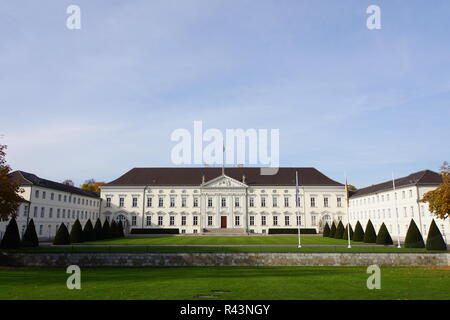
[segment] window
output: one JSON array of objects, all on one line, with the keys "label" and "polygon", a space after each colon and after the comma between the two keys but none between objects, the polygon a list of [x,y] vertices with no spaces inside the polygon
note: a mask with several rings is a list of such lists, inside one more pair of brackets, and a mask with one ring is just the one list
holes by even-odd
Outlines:
[{"label": "window", "polygon": [[251,197],[249,199],[249,207],[254,207],[254,199],[255,198]]},{"label": "window", "polygon": [[328,197],[324,197],[324,207],[328,207],[329,205]]},{"label": "window", "polygon": [[273,207],[277,207],[278,206],[277,203],[277,198],[275,195],[272,200],[273,202]]},{"label": "window", "polygon": [[37,217],[37,213],[38,209],[39,208],[35,207],[33,209],[33,217]]},{"label": "window", "polygon": [[186,197],[182,197],[182,201],[181,205],[182,207],[186,207],[186,201],[187,201]]},{"label": "window", "polygon": [[198,197],[194,197],[193,200],[193,207],[198,207]]},{"label": "window", "polygon": [[299,214],[296,218],[297,227],[299,225],[301,225],[301,217]]},{"label": "window", "polygon": [[184,226],[186,225],[186,216],[182,216],[181,219],[181,225]]},{"label": "window", "polygon": [[337,197],[337,207],[342,207],[342,198],[341,197]]},{"label": "window", "polygon": [[137,207],[138,198],[137,197],[133,197],[132,200],[132,207]]},{"label": "window", "polygon": [[411,217],[414,217],[414,207],[412,206],[410,207]]},{"label": "window", "polygon": [[111,199],[112,198],[108,197],[106,199],[106,207],[111,207]]},{"label": "window", "polygon": [[64,208],[62,211],[62,218],[65,219],[66,215],[66,211]]},{"label": "window", "polygon": [[121,197],[119,199],[119,207],[124,207],[124,199],[125,198]]},{"label": "window", "polygon": [[405,199],[405,191],[402,191],[402,198]]},{"label": "window", "polygon": [[30,206],[26,205],[24,207],[24,215],[25,217],[28,216],[29,212],[29,207]]},{"label": "window", "polygon": [[289,207],[289,197],[285,197],[284,200],[284,205],[285,207]]},{"label": "window", "polygon": [[390,197],[388,193],[386,196],[386,200],[389,201],[390,199]]},{"label": "window", "polygon": [[266,216],[261,216],[261,224],[262,226],[266,226],[267,222]]},{"label": "window", "polygon": [[312,215],[314,216],[311,216],[312,220],[312,225],[315,226],[316,226],[316,216]]},{"label": "window", "polygon": [[196,226],[198,225],[198,216],[193,216],[193,225]]},{"label": "window", "polygon": [[404,217],[407,217],[407,208],[406,207],[402,208],[405,210],[403,210],[404,212]]},{"label": "window", "polygon": [[163,224],[163,216],[158,216],[158,226],[162,226]]},{"label": "window", "polygon": [[250,219],[249,222],[250,226],[254,226],[255,224],[255,217],[254,216],[250,216],[249,219]]},{"label": "window", "polygon": [[151,216],[147,216],[146,219],[146,224],[147,226],[151,226]]},{"label": "window", "polygon": [[50,198],[52,200],[54,200],[54,193],[51,193]]},{"label": "window", "polygon": [[170,226],[174,226],[175,224],[175,217],[174,216],[170,216],[169,218],[169,222]]},{"label": "window", "polygon": [[147,197],[147,207],[152,207],[152,198],[151,197]]},{"label": "window", "polygon": [[413,196],[413,191],[411,190],[409,190],[409,197],[412,198]]},{"label": "window", "polygon": [[223,197],[221,199],[221,207],[226,207],[226,199],[227,198]]},{"label": "window", "polygon": [[170,207],[175,207],[175,197],[170,197]]},{"label": "window", "polygon": [[266,207],[266,198],[265,197],[261,197],[261,207]]},{"label": "window", "polygon": [[83,197],[82,202],[83,207],[85,204],[85,199]]},{"label": "window", "polygon": [[208,226],[212,226],[213,224],[213,217],[212,216],[208,216]]},{"label": "window", "polygon": [[213,207],[213,201],[212,197],[208,197],[208,207]]},{"label": "window", "polygon": [[425,215],[425,210],[423,205],[421,205],[420,209],[422,217],[423,216]]},{"label": "window", "polygon": [[278,216],[273,216],[273,224],[274,226],[278,226]]},{"label": "window", "polygon": [[41,209],[41,213],[40,217],[43,218],[45,215],[45,209],[43,206]]},{"label": "window", "polygon": [[283,217],[285,218],[285,226],[289,226],[290,224],[290,217],[288,216]]},{"label": "window", "polygon": [[42,235],[43,231],[43,225],[40,225],[39,228],[39,235]]},{"label": "window", "polygon": [[35,193],[35,198],[39,198],[39,190],[36,190]]},{"label": "window", "polygon": [[315,198],[313,197],[310,198],[311,206],[311,207],[315,207]]},{"label": "window", "polygon": [[58,207],[56,217],[59,218],[60,218],[60,210]]},{"label": "window", "polygon": [[132,226],[136,226],[137,218],[136,216],[132,216],[131,219],[132,217],[132,223],[131,221]]},{"label": "window", "polygon": [[235,226],[240,226],[240,216],[235,216]]},{"label": "window", "polygon": [[236,208],[240,207],[240,201],[239,197],[235,197],[235,201],[234,205]]},{"label": "window", "polygon": [[64,195],[64,202],[67,202],[67,195]]},{"label": "window", "polygon": [[58,194],[58,201],[61,201],[62,197],[62,195],[60,194]]},{"label": "window", "polygon": [[53,216],[53,208],[50,208],[49,211],[49,218],[52,218]]}]

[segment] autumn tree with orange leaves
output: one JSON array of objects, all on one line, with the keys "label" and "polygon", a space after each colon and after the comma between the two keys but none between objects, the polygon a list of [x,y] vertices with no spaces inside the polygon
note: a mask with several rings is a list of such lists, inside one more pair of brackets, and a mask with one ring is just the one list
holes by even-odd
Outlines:
[{"label": "autumn tree with orange leaves", "polygon": [[85,182],[81,187],[83,190],[86,190],[98,193],[100,193],[100,186],[104,185],[106,183],[102,182],[97,182],[93,179],[90,179],[86,181]]},{"label": "autumn tree with orange leaves", "polygon": [[10,166],[6,162],[6,152],[7,146],[0,144],[0,220],[6,220],[12,216],[15,216],[16,211],[20,204],[23,199],[19,196],[23,191],[20,187],[9,178],[9,174],[11,170]]},{"label": "autumn tree with orange leaves", "polygon": [[429,210],[440,219],[445,219],[449,217],[450,213],[450,167],[448,162],[444,162],[440,169],[443,182],[437,189],[427,192],[423,197],[422,202],[429,202]]}]

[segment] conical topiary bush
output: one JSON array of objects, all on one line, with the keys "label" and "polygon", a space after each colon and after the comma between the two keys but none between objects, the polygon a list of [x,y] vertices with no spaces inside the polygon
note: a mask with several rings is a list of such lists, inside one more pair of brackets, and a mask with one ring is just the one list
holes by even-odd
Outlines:
[{"label": "conical topiary bush", "polygon": [[110,237],[110,225],[107,219],[105,219],[105,220],[102,227],[103,239],[109,239]]},{"label": "conical topiary bush", "polygon": [[66,245],[70,244],[70,236],[68,231],[67,228],[64,223],[61,223],[60,227],[59,227],[54,239],[53,242],[54,245]]},{"label": "conical topiary bush", "polygon": [[118,237],[118,233],[116,221],[114,220],[112,220],[110,227],[110,238],[116,238]]},{"label": "conical topiary bush", "polygon": [[364,231],[359,221],[357,221],[357,224],[356,224],[354,233],[352,239],[354,241],[363,242],[364,240]]},{"label": "conical topiary bush", "polygon": [[323,231],[323,237],[328,237],[330,233],[330,227],[329,227],[327,222],[326,221]]},{"label": "conical topiary bush", "polygon": [[119,237],[124,237],[124,230],[122,221],[120,220],[118,224]]},{"label": "conical topiary bush", "polygon": [[343,225],[342,221],[339,221],[334,237],[336,239],[342,239],[345,229]]},{"label": "conical topiary bush", "polygon": [[17,223],[15,218],[13,216],[9,222],[7,226],[4,234],[0,244],[0,247],[6,249],[12,249],[19,248],[21,243],[20,236]]},{"label": "conical topiary bush", "polygon": [[425,242],[424,244],[423,238],[416,224],[412,218],[405,239],[405,247],[408,248],[424,248],[425,246]]},{"label": "conical topiary bush", "polygon": [[377,235],[376,242],[377,244],[388,245],[392,245],[393,243],[392,239],[388,230],[385,224],[383,222],[382,224]]},{"label": "conical topiary bush", "polygon": [[83,229],[83,240],[86,241],[94,241],[95,239],[94,229],[92,223],[90,219],[86,222],[86,223]]},{"label": "conical topiary bush", "polygon": [[429,250],[447,250],[447,246],[438,227],[433,219],[431,224],[429,230],[426,243],[426,249]]},{"label": "conical topiary bush", "polygon": [[94,228],[94,234],[95,240],[103,240],[104,238],[103,234],[103,230],[101,222],[99,218],[96,221]]},{"label": "conical topiary bush", "polygon": [[348,235],[349,231],[348,228],[350,228],[350,239],[353,239],[353,234],[354,234],[352,226],[349,224],[347,224],[347,225],[344,232],[342,239],[347,240],[348,240]]},{"label": "conical topiary bush", "polygon": [[374,228],[372,223],[370,219],[369,218],[367,225],[366,224],[366,229],[364,235],[364,242],[367,243],[376,243],[376,240],[377,236]]},{"label": "conical topiary bush", "polygon": [[331,226],[329,236],[330,238],[334,238],[335,232],[336,234],[336,226],[334,222],[335,221],[333,221]]},{"label": "conical topiary bush", "polygon": [[25,232],[22,239],[22,246],[25,247],[37,247],[39,246],[39,242],[35,227],[35,225],[33,219],[31,219],[28,224]]},{"label": "conical topiary bush", "polygon": [[83,242],[83,232],[81,224],[78,219],[77,219],[73,225],[70,234],[70,242],[73,243],[78,243]]}]

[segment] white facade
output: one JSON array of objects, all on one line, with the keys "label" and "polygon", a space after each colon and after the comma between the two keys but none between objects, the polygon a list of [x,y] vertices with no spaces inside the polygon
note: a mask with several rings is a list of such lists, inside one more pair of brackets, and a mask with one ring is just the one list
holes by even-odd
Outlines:
[{"label": "white facade", "polygon": [[315,228],[318,232],[324,221],[345,219],[346,210],[345,192],[343,186],[300,186],[300,206],[296,208],[295,197],[296,192],[295,185],[283,186],[249,186],[243,181],[239,181],[226,175],[222,175],[196,186],[110,186],[106,185],[101,187],[102,206],[101,210],[102,216],[109,219],[122,220],[128,232],[131,228],[155,229],[178,228],[180,233],[193,234],[203,233],[204,229],[229,228],[240,228],[249,233],[268,233],[269,228],[298,228],[297,221],[297,213],[300,217],[301,228]]}]

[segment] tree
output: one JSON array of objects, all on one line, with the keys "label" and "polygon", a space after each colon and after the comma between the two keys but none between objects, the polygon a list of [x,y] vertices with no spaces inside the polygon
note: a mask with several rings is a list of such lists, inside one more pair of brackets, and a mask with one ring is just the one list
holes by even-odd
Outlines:
[{"label": "tree", "polygon": [[62,184],[72,186],[74,186],[74,182],[72,180],[68,179],[67,179],[63,181]]},{"label": "tree", "polygon": [[423,238],[416,224],[412,218],[407,232],[405,240],[405,247],[408,248],[424,248],[425,246],[425,242],[424,244]]},{"label": "tree", "polygon": [[335,233],[334,238],[337,239],[342,239],[345,229],[343,225],[342,221],[339,221],[338,226]]},{"label": "tree", "polygon": [[109,239],[110,237],[110,225],[107,219],[105,219],[102,229],[103,239]]},{"label": "tree", "polygon": [[343,235],[342,239],[347,240],[348,240],[348,235],[349,231],[348,228],[350,228],[350,239],[353,239],[353,235],[354,233],[351,225],[349,224],[347,224],[347,225],[343,234]]},{"label": "tree", "polygon": [[95,240],[102,240],[104,239],[102,226],[101,222],[99,218],[97,218],[94,228],[94,232]]},{"label": "tree", "polygon": [[385,224],[383,222],[380,228],[376,239],[376,243],[379,244],[388,245],[392,245],[393,243],[392,239],[388,230]]},{"label": "tree", "polygon": [[16,220],[13,216],[9,222],[7,226],[2,241],[1,239],[0,247],[3,248],[8,249],[12,249],[19,248],[20,246],[20,236]]},{"label": "tree", "polygon": [[78,243],[83,242],[83,232],[81,224],[79,220],[77,218],[76,220],[72,227],[70,234],[70,242],[73,243]]},{"label": "tree", "polygon": [[445,161],[440,168],[441,172],[440,173],[442,177],[443,183],[438,186],[435,190],[430,191],[426,193],[421,200],[423,202],[428,202],[430,212],[434,213],[435,216],[441,219],[449,218],[450,214],[450,168],[449,163]]},{"label": "tree", "polygon": [[91,220],[89,219],[86,223],[83,229],[83,237],[84,241],[94,241],[95,239],[95,235],[93,226]]},{"label": "tree", "polygon": [[66,245],[70,244],[70,236],[67,228],[64,223],[60,223],[62,224],[60,225],[53,241],[53,244],[56,245]]},{"label": "tree", "polygon": [[0,144],[0,221],[9,219],[11,217],[15,217],[15,213],[20,204],[23,200],[20,194],[25,191],[19,187],[19,185],[12,180],[9,175],[11,171],[10,166],[6,162],[6,152],[7,146]]},{"label": "tree", "polygon": [[82,184],[81,188],[92,192],[100,193],[100,186],[104,185],[106,183],[104,182],[97,182],[93,179],[88,179],[90,180],[86,180],[84,184]]},{"label": "tree", "polygon": [[426,249],[429,250],[447,250],[447,244],[446,244],[438,227],[433,218],[428,234],[426,244]]},{"label": "tree", "polygon": [[119,237],[124,237],[124,230],[122,221],[120,220],[118,224]]},{"label": "tree", "polygon": [[364,231],[359,221],[357,221],[357,223],[355,227],[355,229],[352,240],[355,241],[361,242],[364,241]]},{"label": "tree", "polygon": [[364,242],[367,243],[376,243],[376,240],[377,236],[374,228],[372,223],[370,219],[369,219],[367,224],[364,236]]},{"label": "tree", "polygon": [[329,228],[328,223],[325,223],[324,229],[323,232],[323,237],[328,237],[330,233],[330,226]]},{"label": "tree", "polygon": [[358,189],[353,185],[349,184],[348,186],[348,190],[351,191],[355,191]]},{"label": "tree", "polygon": [[330,238],[334,238],[334,236],[336,232],[336,226],[333,220],[332,225],[332,227],[331,225],[329,236]]},{"label": "tree", "polygon": [[110,226],[110,238],[117,238],[118,236],[118,232],[117,225],[115,221],[116,220],[112,220],[112,222]]},{"label": "tree", "polygon": [[31,219],[28,224],[25,232],[22,239],[22,246],[25,247],[37,247],[39,246],[39,242],[35,227],[35,225],[33,219]]}]

